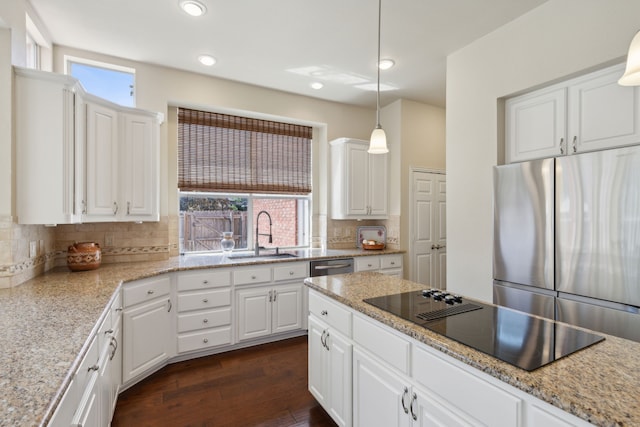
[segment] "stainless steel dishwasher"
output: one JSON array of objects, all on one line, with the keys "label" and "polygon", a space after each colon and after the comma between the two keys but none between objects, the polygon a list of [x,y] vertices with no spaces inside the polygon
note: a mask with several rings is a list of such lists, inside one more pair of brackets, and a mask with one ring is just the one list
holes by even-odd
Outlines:
[{"label": "stainless steel dishwasher", "polygon": [[353,258],[342,258],[340,259],[327,259],[311,261],[310,264],[310,271],[311,277],[323,276],[330,275],[347,273],[351,273],[354,271],[353,262]]}]

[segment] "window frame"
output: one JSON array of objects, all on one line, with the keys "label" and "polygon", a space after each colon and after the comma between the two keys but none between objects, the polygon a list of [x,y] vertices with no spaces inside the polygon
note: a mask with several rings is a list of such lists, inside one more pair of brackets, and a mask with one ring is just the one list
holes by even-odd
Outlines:
[{"label": "window frame", "polygon": [[[300,228],[300,232],[305,236],[302,240],[305,244],[293,246],[278,246],[278,249],[293,250],[307,249],[311,248],[311,221],[313,205],[313,193],[300,195],[294,194],[276,194],[254,193],[234,193],[182,191],[178,189],[177,193],[178,207],[178,217],[180,217],[180,201],[182,196],[197,196],[221,198],[230,198],[234,197],[243,198],[247,198],[247,248],[234,248],[232,252],[252,252],[255,245],[255,225],[253,220],[254,214],[254,205],[253,201],[256,199],[290,199],[306,201],[306,215],[300,215],[297,217],[303,220],[298,222]],[[185,251],[183,247],[180,247],[180,255],[220,254],[223,250]],[[179,224],[179,229],[184,225]],[[178,238],[180,245],[180,234]],[[301,209],[299,205],[297,209]]]},{"label": "window frame", "polygon": [[96,68],[100,68],[111,71],[131,74],[133,78],[133,86],[132,105],[124,107],[136,108],[137,104],[137,74],[135,68],[90,59],[71,55],[64,55],[63,58],[64,70],[64,74],[71,75],[71,67],[73,63],[92,67]]}]

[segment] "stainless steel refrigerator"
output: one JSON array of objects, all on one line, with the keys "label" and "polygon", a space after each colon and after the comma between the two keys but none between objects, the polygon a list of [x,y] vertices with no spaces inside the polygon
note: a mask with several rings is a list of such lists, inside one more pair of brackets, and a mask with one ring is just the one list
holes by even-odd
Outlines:
[{"label": "stainless steel refrigerator", "polygon": [[640,342],[640,147],[637,146],[494,167],[494,303]]}]

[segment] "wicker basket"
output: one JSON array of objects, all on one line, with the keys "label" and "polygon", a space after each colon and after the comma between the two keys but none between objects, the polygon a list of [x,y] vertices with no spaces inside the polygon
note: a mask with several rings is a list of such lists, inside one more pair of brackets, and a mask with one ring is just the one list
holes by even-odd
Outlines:
[{"label": "wicker basket", "polygon": [[383,243],[371,244],[367,244],[363,243],[362,246],[363,249],[368,250],[381,250],[385,248],[385,244]]}]

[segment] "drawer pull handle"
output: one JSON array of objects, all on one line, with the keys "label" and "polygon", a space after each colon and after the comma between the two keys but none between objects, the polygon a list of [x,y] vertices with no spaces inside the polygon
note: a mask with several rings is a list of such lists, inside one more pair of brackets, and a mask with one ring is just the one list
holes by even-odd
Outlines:
[{"label": "drawer pull handle", "polygon": [[208,280],[204,280],[203,283],[203,285],[208,285],[209,281],[208,283]]},{"label": "drawer pull handle", "polygon": [[252,280],[255,280],[256,278],[255,274],[254,276],[253,274],[251,277]]},{"label": "drawer pull handle", "polygon": [[208,323],[208,319],[204,318],[206,319],[203,319],[203,323],[206,323],[204,324]]},{"label": "drawer pull handle", "polygon": [[289,273],[291,276],[295,274],[293,273],[295,272],[291,271]]},{"label": "drawer pull handle", "polygon": [[114,332],[113,329],[108,329],[110,330],[106,330],[104,333],[105,335],[108,334],[112,334]]},{"label": "drawer pull handle", "polygon": [[121,307],[117,307],[119,308],[115,308],[115,310],[116,312],[123,311],[123,308]]},{"label": "drawer pull handle", "polygon": [[326,316],[328,315],[328,311],[326,310],[322,310],[321,313],[322,316]]},{"label": "drawer pull handle", "polygon": [[372,264],[367,264],[368,267],[372,267]]},{"label": "drawer pull handle", "polygon": [[203,303],[208,303],[208,299],[206,297],[204,300],[203,298]]},{"label": "drawer pull handle", "polygon": [[391,261],[390,264],[391,265],[395,265],[395,262]]},{"label": "drawer pull handle", "polygon": [[88,368],[88,372],[92,371],[96,371],[99,370],[99,366],[96,364],[93,365]]},{"label": "drawer pull handle", "polygon": [[154,290],[149,290],[148,289],[147,294],[151,295],[154,294]]},{"label": "drawer pull handle", "polygon": [[204,338],[203,341],[203,343],[206,343],[204,344],[208,343],[209,339],[208,341],[208,338]]},{"label": "drawer pull handle", "polygon": [[116,353],[118,347],[118,343],[116,338],[115,337],[111,337],[111,340],[110,345],[113,349],[113,350],[109,357],[110,360],[114,360],[113,359]]}]

